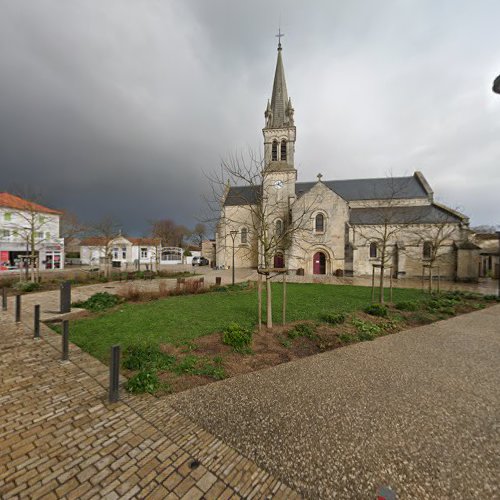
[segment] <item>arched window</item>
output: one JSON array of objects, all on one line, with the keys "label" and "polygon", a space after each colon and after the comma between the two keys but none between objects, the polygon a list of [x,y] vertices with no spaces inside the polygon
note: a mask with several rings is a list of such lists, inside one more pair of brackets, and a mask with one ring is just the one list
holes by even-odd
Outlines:
[{"label": "arched window", "polygon": [[324,232],[324,215],[320,213],[316,215],[315,220],[315,231],[318,232]]},{"label": "arched window", "polygon": [[248,241],[248,231],[246,227],[243,227],[241,230],[241,242],[242,244],[246,244]]},{"label": "arched window", "polygon": [[281,236],[283,232],[283,224],[282,220],[278,219],[277,219],[275,223],[275,229],[276,235]]},{"label": "arched window", "polygon": [[281,153],[280,157],[281,161],[286,161],[287,159],[287,145],[286,140],[282,140],[281,143]]},{"label": "arched window", "polygon": [[372,242],[370,243],[369,252],[370,258],[377,258],[377,244],[376,242]]},{"label": "arched window", "polygon": [[428,241],[425,241],[423,245],[423,258],[425,259],[429,259],[431,258],[432,250],[432,243]]},{"label": "arched window", "polygon": [[271,160],[273,161],[277,161],[278,159],[278,141],[276,140],[274,140],[272,144],[272,156]]}]

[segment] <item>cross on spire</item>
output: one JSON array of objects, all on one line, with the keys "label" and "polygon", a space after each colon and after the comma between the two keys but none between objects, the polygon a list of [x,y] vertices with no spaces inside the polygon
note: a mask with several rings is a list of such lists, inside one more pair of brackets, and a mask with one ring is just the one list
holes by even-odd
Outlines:
[{"label": "cross on spire", "polygon": [[278,34],[274,36],[277,37],[279,41],[278,44],[278,50],[281,50],[281,37],[286,36],[283,33],[282,34],[279,26]]}]

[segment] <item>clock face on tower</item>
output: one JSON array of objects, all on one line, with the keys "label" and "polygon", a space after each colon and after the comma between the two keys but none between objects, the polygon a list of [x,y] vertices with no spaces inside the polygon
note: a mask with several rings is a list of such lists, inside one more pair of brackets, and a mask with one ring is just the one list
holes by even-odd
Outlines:
[{"label": "clock face on tower", "polygon": [[280,189],[282,188],[284,184],[282,180],[276,180],[274,183],[274,188],[276,189]]}]

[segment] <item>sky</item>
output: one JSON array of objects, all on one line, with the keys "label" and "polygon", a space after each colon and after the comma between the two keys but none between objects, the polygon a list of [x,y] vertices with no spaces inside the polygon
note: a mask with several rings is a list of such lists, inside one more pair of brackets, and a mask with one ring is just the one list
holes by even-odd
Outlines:
[{"label": "sky", "polygon": [[319,172],[328,180],[410,175],[416,170],[422,171],[435,191],[435,199],[469,215],[472,225],[500,223],[500,96],[491,91],[493,80],[500,72],[500,2],[496,0],[343,0],[251,0],[0,0],[0,191],[38,192],[46,205],[72,212],[89,223],[111,215],[132,235],[147,235],[151,220],[168,218],[192,227],[205,212],[204,195],[210,193],[206,175],[218,170],[221,160],[237,150],[263,150],[264,109],[271,94],[276,59],[277,29],[281,26],[284,64],[288,90],[294,106],[297,135],[295,162],[300,182],[314,180]]}]

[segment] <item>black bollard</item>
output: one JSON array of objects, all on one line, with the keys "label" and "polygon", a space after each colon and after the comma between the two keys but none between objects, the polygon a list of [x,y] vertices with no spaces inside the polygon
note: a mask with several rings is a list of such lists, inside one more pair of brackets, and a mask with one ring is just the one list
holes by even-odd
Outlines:
[{"label": "black bollard", "polygon": [[5,311],[7,310],[7,290],[8,289],[4,288],[2,290],[2,310]]},{"label": "black bollard", "polygon": [[62,325],[62,361],[68,361],[69,359],[69,321],[67,320],[63,320]]},{"label": "black bollard", "polygon": [[109,393],[108,399],[110,403],[114,403],[118,402],[119,398],[119,378],[120,356],[120,345],[113,345],[111,348],[110,366],[110,370]]},{"label": "black bollard", "polygon": [[21,322],[21,295],[17,294],[15,300],[15,320],[17,323]]},{"label": "black bollard", "polygon": [[69,313],[71,310],[71,281],[64,281],[60,286],[60,313]]},{"label": "black bollard", "polygon": [[40,305],[35,305],[34,308],[34,338],[39,340],[40,336]]}]

